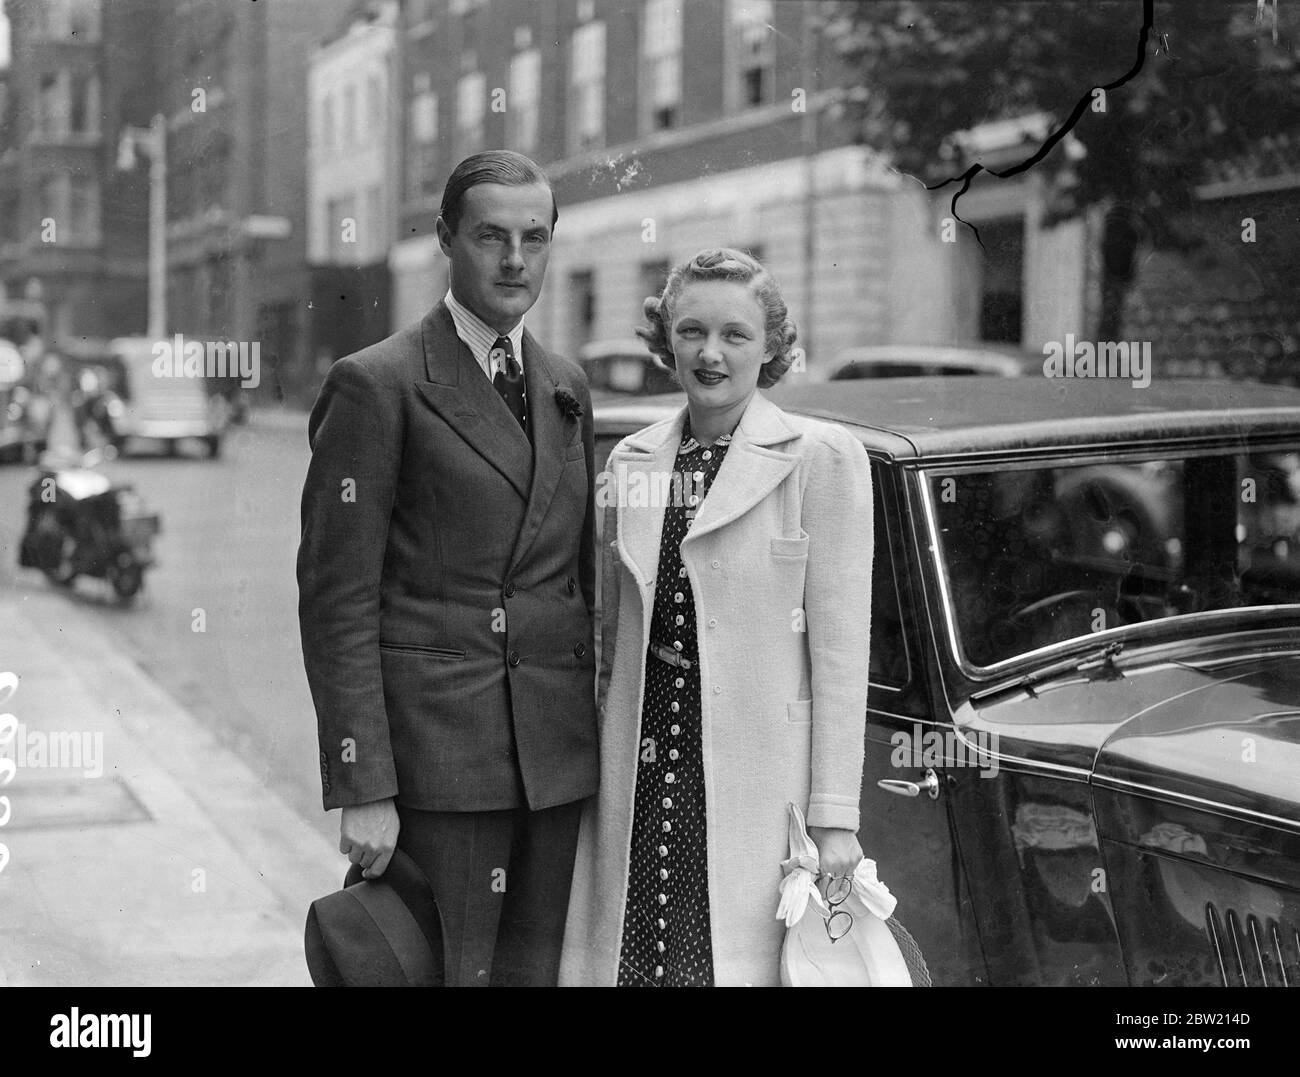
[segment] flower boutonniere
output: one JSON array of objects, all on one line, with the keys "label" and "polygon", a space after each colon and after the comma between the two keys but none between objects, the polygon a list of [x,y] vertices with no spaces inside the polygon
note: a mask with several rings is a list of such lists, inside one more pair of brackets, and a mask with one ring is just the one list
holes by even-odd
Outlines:
[{"label": "flower boutonniere", "polygon": [[561,386],[555,390],[555,399],[562,412],[567,418],[576,421],[582,416],[583,411],[581,403],[568,387]]}]

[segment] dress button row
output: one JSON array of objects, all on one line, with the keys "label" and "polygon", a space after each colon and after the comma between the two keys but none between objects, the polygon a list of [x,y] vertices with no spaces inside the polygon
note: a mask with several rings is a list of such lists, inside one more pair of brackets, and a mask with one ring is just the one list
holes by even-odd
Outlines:
[{"label": "dress button row", "polygon": [[676,678],[674,683],[676,688],[680,688],[684,687],[684,679],[680,677]]},{"label": "dress button row", "polygon": [[671,735],[676,736],[680,734],[680,725],[674,724],[670,728]]},{"label": "dress button row", "polygon": [[664,953],[666,949],[666,944],[661,940],[656,941],[656,946],[659,953]]},{"label": "dress button row", "polygon": [[657,919],[656,925],[659,930],[662,931],[666,929],[666,922],[663,918]]},{"label": "dress button row", "polygon": [[668,901],[667,895],[661,892],[658,896],[658,900],[661,906],[666,905]]},{"label": "dress button row", "polygon": [[663,799],[662,804],[665,809],[670,810],[672,809],[673,805],[672,799],[667,797]]},{"label": "dress button row", "polygon": [[661,868],[659,873],[661,880],[667,880],[669,876],[669,871],[665,868]]},{"label": "dress button row", "polygon": [[683,592],[676,592],[674,595],[674,602],[679,603],[684,602],[684,597],[685,597]]},{"label": "dress button row", "polygon": [[661,858],[668,857],[669,851],[666,845],[661,845],[658,849],[658,854]]},{"label": "dress button row", "polygon": [[655,970],[655,974],[656,978],[662,978],[664,975],[664,968],[661,966],[656,966]]},{"label": "dress button row", "polygon": [[662,828],[665,833],[671,832],[672,828],[672,824],[668,821],[663,821]]},{"label": "dress button row", "polygon": [[675,781],[675,773],[670,772],[665,775],[665,782],[668,784],[673,784]]},{"label": "dress button row", "polygon": [[679,578],[687,578],[688,573],[685,567],[681,567],[679,570]]},{"label": "dress button row", "polygon": [[670,705],[670,708],[673,713],[678,713],[680,710],[680,704],[674,700]]},{"label": "dress button row", "polygon": [[680,754],[678,750],[674,748],[670,750],[669,755],[670,760],[675,761],[678,759]]}]

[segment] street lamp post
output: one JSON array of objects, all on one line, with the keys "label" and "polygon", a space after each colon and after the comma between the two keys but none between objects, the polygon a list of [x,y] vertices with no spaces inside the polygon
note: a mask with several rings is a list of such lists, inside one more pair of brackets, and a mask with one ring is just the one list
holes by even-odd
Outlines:
[{"label": "street lamp post", "polygon": [[146,153],[150,159],[149,239],[148,248],[148,336],[155,340],[162,340],[166,333],[166,121],[161,113],[154,116],[148,128],[127,126],[123,129],[119,146],[118,166],[122,171],[133,168],[138,151]]}]

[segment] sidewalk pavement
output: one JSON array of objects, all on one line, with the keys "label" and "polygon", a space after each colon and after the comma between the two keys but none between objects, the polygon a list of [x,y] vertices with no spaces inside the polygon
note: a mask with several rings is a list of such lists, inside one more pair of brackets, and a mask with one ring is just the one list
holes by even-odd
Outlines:
[{"label": "sidewalk pavement", "polygon": [[0,687],[0,711],[13,715],[23,727],[0,752],[18,764],[16,775],[0,793],[10,799],[10,817],[0,832],[10,858],[0,875],[0,984],[60,986],[309,985],[301,941],[309,901],[340,887],[346,862],[329,842],[262,786],[246,766],[127,657],[118,652],[93,620],[53,589],[47,594],[0,597],[0,668],[21,678],[15,692]]}]

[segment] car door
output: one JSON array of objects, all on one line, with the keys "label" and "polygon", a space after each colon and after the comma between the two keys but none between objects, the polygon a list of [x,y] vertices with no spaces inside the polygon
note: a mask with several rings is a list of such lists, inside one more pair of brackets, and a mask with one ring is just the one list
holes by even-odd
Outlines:
[{"label": "car door", "polygon": [[[917,606],[921,593],[907,528],[900,512],[899,475],[888,461],[873,459],[876,546],[873,564],[873,599],[869,689],[859,838],[866,856],[876,861],[879,876],[899,901],[894,917],[907,928],[921,948],[936,986],[987,983],[987,976],[953,834],[947,762],[943,755],[948,715],[932,715],[925,680],[930,663],[925,660]],[[934,775],[934,790],[921,789],[916,796],[901,795],[899,788],[923,785],[929,773]]]}]

